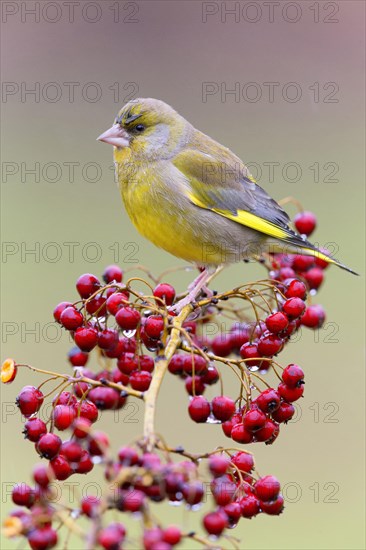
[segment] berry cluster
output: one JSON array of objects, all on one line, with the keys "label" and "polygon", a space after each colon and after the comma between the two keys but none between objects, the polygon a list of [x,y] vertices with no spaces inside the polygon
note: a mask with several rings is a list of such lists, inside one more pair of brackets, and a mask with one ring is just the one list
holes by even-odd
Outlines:
[{"label": "berry cluster", "polygon": [[[85,517],[92,521],[101,517],[106,510],[129,514],[148,513],[150,504],[166,500],[175,504],[184,503],[189,509],[195,509],[206,500],[208,490],[213,509],[205,514],[202,522],[207,534],[217,537],[226,529],[235,527],[241,518],[250,519],[259,514],[278,515],[282,512],[284,504],[279,481],[272,475],[257,478],[254,474],[254,459],[250,453],[239,451],[233,454],[221,451],[207,455],[189,455],[189,460],[163,462],[157,453],[139,452],[135,447],[121,447],[116,460],[108,459],[107,442],[100,439],[94,445],[94,454],[105,458],[104,473],[106,480],[114,482],[114,490],[107,492],[103,497],[83,496],[78,508],[73,511],[74,517]],[[7,521],[7,529],[19,527],[27,538],[31,548],[36,550],[53,548],[59,539],[52,523],[60,518],[56,507],[47,503],[52,496],[51,482],[55,473],[42,464],[38,464],[33,471],[34,488],[22,482],[14,486],[12,494],[13,502],[21,507],[11,513]],[[165,527],[157,525],[145,529],[141,543],[145,550],[170,550],[184,538],[195,538],[195,533],[186,533],[179,527],[172,525]],[[127,536],[127,531],[122,522],[112,522],[98,530],[95,543],[106,550],[113,550],[121,548]],[[61,461],[67,454],[68,459],[76,462],[83,451],[80,444],[85,435],[62,444],[58,456]],[[203,458],[208,458],[206,472],[209,476],[206,482],[200,478],[199,461]]]},{"label": "berry cluster", "polygon": [[[23,483],[14,486],[12,497],[18,507],[5,520],[5,532],[10,536],[23,535],[33,550],[47,550],[57,545],[60,522],[87,542],[87,546],[115,550],[133,546],[147,550],[170,550],[188,537],[209,547],[211,542],[202,536],[173,525],[164,526],[151,511],[151,507],[163,501],[185,505],[193,511],[206,501],[207,491],[213,508],[203,515],[202,525],[207,537],[219,537],[226,529],[235,527],[241,518],[251,518],[260,513],[279,515],[285,507],[278,480],[273,476],[259,477],[252,454],[241,449],[219,447],[203,454],[191,454],[181,447],[170,448],[155,432],[154,419],[158,390],[166,371],[182,380],[188,395],[188,415],[197,423],[221,424],[224,434],[239,445],[260,442],[272,444],[279,435],[280,426],[291,420],[295,411],[293,403],[304,395],[304,371],[294,363],[282,368],[276,359],[300,327],[317,329],[324,323],[325,313],[322,307],[308,301],[322,283],[326,262],[301,255],[274,254],[263,259],[269,278],[219,294],[201,295],[196,303],[187,306],[177,315],[170,309],[179,299],[173,286],[153,278],[153,286],[145,280],[147,292],[136,291],[135,283],[143,284],[143,279],[131,278],[125,282],[122,270],[116,265],[107,267],[101,279],[92,274],[81,275],[75,284],[79,299],[59,303],[53,311],[54,318],[71,336],[75,344],[67,355],[72,373],[62,374],[6,359],[1,370],[1,382],[11,383],[24,367],[48,377],[40,386],[24,386],[15,400],[25,421],[23,434],[43,460],[33,468],[33,486]],[[143,433],[133,446],[122,446],[114,458],[107,433],[95,429],[101,411],[121,409],[129,399],[140,399],[146,404]],[[62,482],[72,476],[90,473],[97,465],[103,469],[106,489],[102,497],[83,497],[74,509],[52,500],[54,481]],[[144,527],[141,540],[127,530],[118,513],[141,515]],[[293,220],[299,232],[309,236],[317,222],[311,213],[303,212]],[[238,381],[237,395],[224,394],[224,374],[231,371]],[[80,516],[92,523],[85,532],[76,521]],[[42,386],[56,379],[57,387],[46,393]],[[207,326],[220,327],[214,337],[207,337]],[[45,404],[51,395],[51,413],[44,419]],[[108,510],[114,510],[113,521],[108,520]],[[207,468],[200,466],[207,459]],[[229,329],[223,329],[229,319]]]},{"label": "berry cluster", "polygon": [[[308,289],[305,283],[299,279],[294,278],[279,282],[272,288],[277,310],[269,313],[263,320],[255,322],[235,322],[228,333],[220,333],[211,340],[205,339],[203,349],[199,329],[205,322],[205,318],[183,324],[193,336],[189,339],[192,347],[184,346],[190,353],[179,352],[173,355],[168,367],[169,371],[185,380],[185,386],[188,394],[192,396],[188,409],[190,417],[196,422],[221,422],[224,433],[238,443],[264,442],[271,443],[277,438],[280,429],[279,424],[288,422],[294,414],[295,410],[292,403],[302,397],[304,389],[304,373],[298,365],[289,365],[279,375],[280,366],[273,360],[284,348],[292,336],[303,324],[303,320],[308,308],[305,301]],[[217,395],[210,401],[203,396],[207,387],[217,383],[221,378],[213,361],[220,361],[240,368],[247,399],[235,401],[227,395]],[[259,374],[265,374],[271,368],[280,380],[276,389],[265,383],[266,389],[260,390],[256,385],[250,384],[250,374],[263,383]],[[236,355],[241,359],[232,359]],[[316,326],[321,326],[320,320]]]}]

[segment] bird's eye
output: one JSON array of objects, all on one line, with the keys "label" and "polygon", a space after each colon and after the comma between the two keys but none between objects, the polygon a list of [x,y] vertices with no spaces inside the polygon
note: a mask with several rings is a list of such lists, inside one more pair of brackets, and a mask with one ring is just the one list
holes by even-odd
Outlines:
[{"label": "bird's eye", "polygon": [[143,132],[145,128],[145,126],[141,124],[137,124],[139,125],[136,125],[135,130],[138,132]]}]

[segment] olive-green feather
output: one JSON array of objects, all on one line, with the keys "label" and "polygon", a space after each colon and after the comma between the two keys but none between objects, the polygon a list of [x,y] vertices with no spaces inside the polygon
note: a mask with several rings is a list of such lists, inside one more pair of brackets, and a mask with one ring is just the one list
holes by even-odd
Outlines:
[{"label": "olive-green feather", "polygon": [[269,196],[255,181],[243,163],[234,154],[228,155],[226,149],[218,144],[214,158],[208,152],[189,149],[185,149],[175,157],[173,163],[187,179],[187,195],[193,204],[200,208],[210,210],[237,223],[255,230],[267,236],[299,249],[302,253],[323,259],[355,274],[355,272],[319,250],[303,237],[299,235],[289,227],[290,220],[287,214],[276,201]]}]

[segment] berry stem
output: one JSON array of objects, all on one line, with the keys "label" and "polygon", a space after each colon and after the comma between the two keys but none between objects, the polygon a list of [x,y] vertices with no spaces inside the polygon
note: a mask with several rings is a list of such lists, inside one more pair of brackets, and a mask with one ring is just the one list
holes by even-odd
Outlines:
[{"label": "berry stem", "polygon": [[135,390],[131,388],[118,383],[107,380],[100,381],[89,378],[84,376],[78,377],[74,377],[62,374],[56,373],[55,372],[37,368],[27,364],[17,364],[17,367],[24,367],[28,368],[32,371],[62,379],[69,383],[80,382],[84,382],[94,387],[110,387],[117,390],[117,391],[124,392],[129,395],[142,399],[143,397],[143,392]]},{"label": "berry stem", "polygon": [[173,319],[173,328],[171,332],[171,336],[166,346],[164,354],[157,357],[156,368],[149,389],[144,395],[145,406],[144,423],[144,428],[143,433],[147,452],[151,452],[155,445],[155,433],[154,426],[156,403],[161,384],[168,367],[169,361],[174,354],[180,342],[180,334],[182,325],[194,308],[189,304],[182,309],[178,316]]},{"label": "berry stem", "polygon": [[216,550],[218,550],[219,547],[215,544],[212,543],[207,539],[194,533],[189,533],[186,535],[182,535],[183,537],[191,539],[205,546],[205,548]]},{"label": "berry stem", "polygon": [[278,204],[279,202],[280,206],[283,206],[290,203],[290,204],[294,204],[299,211],[302,212],[303,212],[304,209],[301,203],[295,198],[291,196],[288,196],[278,201]]}]

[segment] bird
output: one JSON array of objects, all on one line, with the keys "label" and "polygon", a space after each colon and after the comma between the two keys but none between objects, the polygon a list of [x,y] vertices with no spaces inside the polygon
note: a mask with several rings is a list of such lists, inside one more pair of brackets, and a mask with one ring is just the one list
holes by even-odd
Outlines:
[{"label": "bird", "polygon": [[355,274],[351,269],[320,250],[291,228],[289,215],[263,188],[258,185],[242,160],[229,149],[197,129],[174,109],[163,101],[151,98],[136,98],[128,102],[120,109],[110,129],[100,135],[97,140],[113,145],[115,169],[121,195],[128,215],[138,231],[157,246],[176,256],[199,267],[201,272],[189,287],[187,295],[173,307],[176,313],[195,300],[215,272],[227,264],[260,257],[264,252],[308,255],[319,258]]}]

